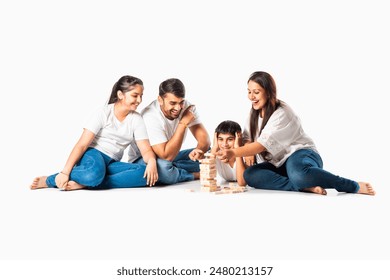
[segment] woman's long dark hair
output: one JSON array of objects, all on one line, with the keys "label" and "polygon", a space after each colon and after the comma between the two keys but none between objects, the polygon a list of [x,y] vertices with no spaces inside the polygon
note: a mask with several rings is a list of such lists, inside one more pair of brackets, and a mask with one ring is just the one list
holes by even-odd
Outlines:
[{"label": "woman's long dark hair", "polygon": [[129,91],[132,90],[135,85],[139,85],[143,86],[143,83],[141,79],[132,76],[126,75],[127,76],[123,76],[114,84],[108,103],[109,105],[118,101],[118,97],[117,93],[119,90],[123,92],[124,93]]},{"label": "woman's long dark hair", "polygon": [[[282,103],[277,97],[277,93],[276,84],[273,78],[269,73],[258,71],[251,74],[247,82],[252,81],[256,83],[262,87],[265,91],[267,100],[266,103],[262,109],[258,110],[251,108],[250,117],[250,137],[252,142],[256,141],[256,140],[261,133],[268,121],[271,116]],[[259,115],[264,111],[262,124],[259,131],[258,127]]]}]

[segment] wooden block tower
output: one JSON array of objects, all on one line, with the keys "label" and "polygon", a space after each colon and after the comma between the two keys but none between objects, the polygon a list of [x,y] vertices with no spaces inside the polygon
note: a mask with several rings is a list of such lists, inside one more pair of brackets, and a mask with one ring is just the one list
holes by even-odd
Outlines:
[{"label": "wooden block tower", "polygon": [[202,186],[200,191],[209,192],[215,192],[221,190],[220,186],[217,185],[216,175],[217,177],[216,162],[215,155],[214,155],[210,153],[205,153],[205,158],[200,160],[199,159],[200,165],[200,182]]}]

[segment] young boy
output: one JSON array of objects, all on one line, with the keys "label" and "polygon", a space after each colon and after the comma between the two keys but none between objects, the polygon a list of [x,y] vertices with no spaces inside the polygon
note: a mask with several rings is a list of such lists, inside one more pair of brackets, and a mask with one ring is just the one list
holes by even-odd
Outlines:
[{"label": "young boy", "polygon": [[[242,146],[241,128],[239,124],[233,121],[228,120],[220,123],[215,130],[214,137],[213,146],[210,152],[214,154],[221,150],[237,148]],[[245,164],[242,157],[235,158],[231,158],[228,162],[224,162],[216,157],[216,163],[217,171],[220,176],[227,181],[237,181],[239,186],[246,186],[246,183],[244,179],[243,174],[246,168]]]}]

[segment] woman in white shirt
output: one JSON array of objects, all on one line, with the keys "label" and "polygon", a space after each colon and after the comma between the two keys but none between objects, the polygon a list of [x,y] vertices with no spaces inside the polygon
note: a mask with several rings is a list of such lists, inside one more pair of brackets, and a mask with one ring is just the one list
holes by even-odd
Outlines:
[{"label": "woman in white shirt", "polygon": [[[142,100],[143,90],[143,83],[140,79],[130,76],[123,76],[115,83],[107,105],[98,109],[86,123],[83,133],[71,152],[65,165],[61,172],[49,176],[35,177],[30,189],[37,189],[51,187],[56,187],[62,190],[75,190],[85,188],[92,189],[138,187],[149,185],[153,186],[158,178],[155,155],[150,146],[144,122],[141,116],[136,110]],[[124,150],[131,144],[136,144],[141,152],[143,158],[147,165],[121,162]]]},{"label": "woman in white shirt", "polygon": [[[232,149],[219,151],[218,158],[225,162],[229,161],[233,157],[245,157],[247,165],[252,165],[244,173],[244,178],[249,186],[262,189],[311,192],[326,195],[326,188],[333,188],[340,192],[356,193],[374,195],[375,191],[369,183],[355,181],[331,174],[323,169],[323,162],[311,138],[306,135],[297,116],[287,104],[276,98],[276,85],[271,75],[261,71],[252,73],[248,81],[248,97],[252,104],[247,127],[245,129],[243,135],[244,146]],[[257,164],[252,164],[255,158]]]}]

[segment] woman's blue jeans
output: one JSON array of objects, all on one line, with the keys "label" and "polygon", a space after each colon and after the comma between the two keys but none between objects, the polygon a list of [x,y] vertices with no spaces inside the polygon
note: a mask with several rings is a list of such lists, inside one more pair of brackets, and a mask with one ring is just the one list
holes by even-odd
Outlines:
[{"label": "woman's blue jeans", "polygon": [[323,163],[319,154],[313,150],[307,149],[302,149],[293,153],[282,166],[278,167],[278,168],[268,162],[264,162],[250,167],[244,172],[244,177],[248,185],[255,188],[273,190],[296,191],[300,191],[305,188],[319,186],[323,188],[333,188],[340,192],[356,193],[359,189],[359,186],[357,182],[335,175],[323,169]]},{"label": "woman's blue jeans", "polygon": [[[145,170],[145,165],[139,164],[116,161],[103,153],[93,148],[88,148],[82,157],[72,170],[69,177],[69,181],[74,181],[81,185],[91,189],[125,188],[138,187],[146,186],[146,178],[143,178]],[[55,178],[58,173],[56,173],[48,177],[46,181],[48,187],[56,187]]]}]

